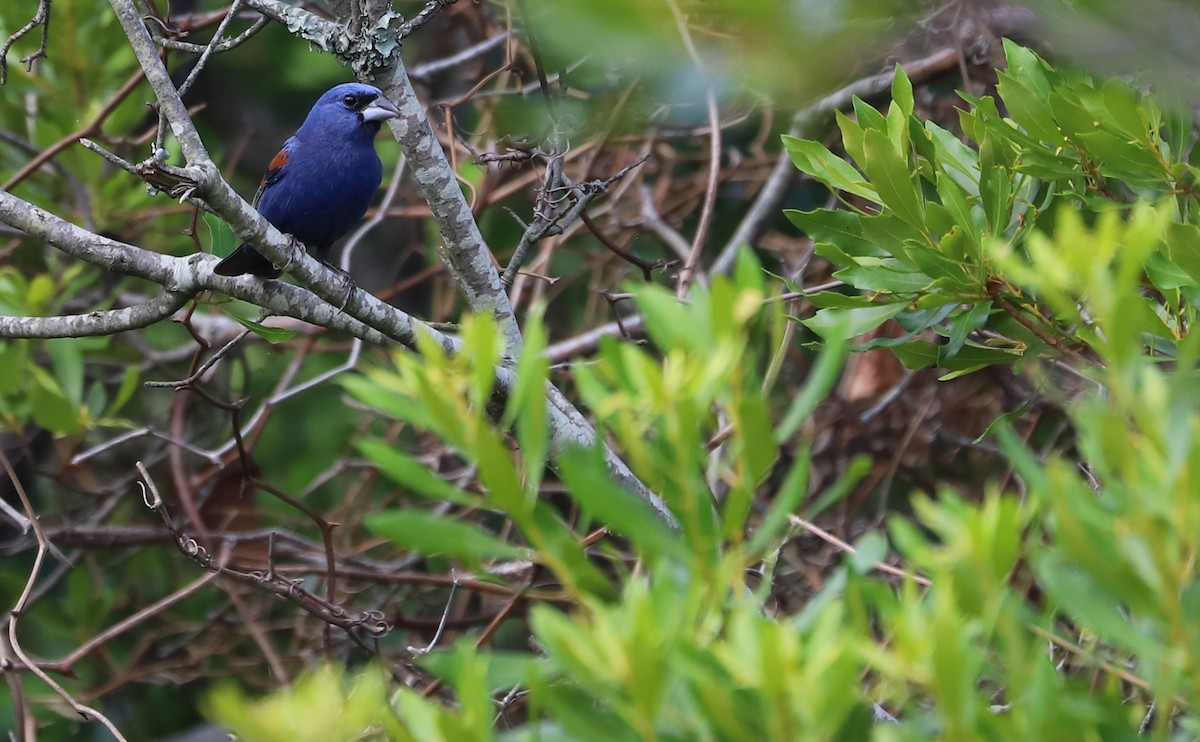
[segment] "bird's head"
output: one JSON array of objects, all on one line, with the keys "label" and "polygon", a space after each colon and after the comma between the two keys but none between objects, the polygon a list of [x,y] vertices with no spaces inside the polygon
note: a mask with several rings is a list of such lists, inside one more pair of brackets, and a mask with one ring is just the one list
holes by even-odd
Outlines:
[{"label": "bird's head", "polygon": [[398,110],[377,87],[359,83],[345,83],[334,87],[321,96],[310,111],[300,130],[300,134],[312,133],[325,138],[340,136],[346,139],[364,138],[371,139],[377,134],[383,121],[398,116]]}]

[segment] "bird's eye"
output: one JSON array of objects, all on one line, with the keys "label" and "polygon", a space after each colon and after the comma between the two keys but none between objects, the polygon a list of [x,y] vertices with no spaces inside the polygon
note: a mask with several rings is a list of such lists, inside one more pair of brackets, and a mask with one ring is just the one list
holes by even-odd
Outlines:
[{"label": "bird's eye", "polygon": [[346,95],[343,99],[343,104],[349,108],[355,108],[358,102],[356,97],[352,95]]}]

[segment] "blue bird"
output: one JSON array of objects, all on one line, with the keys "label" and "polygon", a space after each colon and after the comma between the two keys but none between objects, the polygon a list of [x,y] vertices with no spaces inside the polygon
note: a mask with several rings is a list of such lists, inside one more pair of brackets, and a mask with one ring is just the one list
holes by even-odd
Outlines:
[{"label": "blue bird", "polygon": [[[295,135],[287,140],[280,151],[272,160],[254,198],[255,208],[278,230],[295,238],[313,250],[317,259],[326,260],[333,244],[361,219],[382,179],[382,165],[373,143],[383,121],[398,116],[398,110],[377,87],[356,83],[347,83],[333,87],[318,99]],[[244,243],[214,268],[215,273],[229,277],[249,273],[262,277],[277,278],[283,271],[248,245]]]}]

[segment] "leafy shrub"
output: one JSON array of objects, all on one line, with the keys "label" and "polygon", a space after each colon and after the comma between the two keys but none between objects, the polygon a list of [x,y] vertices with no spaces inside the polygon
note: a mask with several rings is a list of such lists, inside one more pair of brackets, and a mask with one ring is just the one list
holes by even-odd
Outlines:
[{"label": "leafy shrub", "polygon": [[[382,442],[362,448],[398,486],[461,507],[450,521],[420,510],[380,513],[368,521],[377,534],[426,554],[452,558],[484,579],[503,580],[494,560],[528,560],[553,574],[572,606],[536,605],[530,619],[535,652],[485,651],[467,639],[416,660],[447,681],[457,703],[447,706],[404,689],[377,709],[373,734],[419,739],[1060,739],[1193,738],[1200,730],[1192,705],[1200,695],[1200,631],[1196,556],[1200,541],[1200,422],[1195,381],[1198,344],[1189,334],[1200,273],[1190,119],[1121,82],[1056,71],[1030,52],[1012,44],[998,90],[1008,116],[992,98],[971,99],[960,121],[973,146],[914,115],[912,87],[899,71],[886,114],[860,102],[838,121],[850,164],[816,142],[786,141],[797,166],[839,194],[845,209],[791,213],[850,288],[811,296],[819,311],[804,322],[828,345],[805,386],[781,404],[763,390],[774,351],[786,342],[784,304],[747,254],[735,273],[681,303],[658,288],[634,289],[654,350],[608,341],[594,362],[575,368],[579,393],[633,467],[679,518],[677,530],[610,481],[596,451],[578,450],[561,463],[566,502],[536,497],[545,468],[542,338],[536,316],[504,418],[515,429],[516,448],[488,417],[500,343],[486,321],[468,321],[461,354],[397,355],[395,365],[346,382],[357,400],[440,436],[480,473],[484,492],[460,492]],[[916,500],[914,518],[892,518],[886,535],[870,532],[798,614],[773,615],[766,602],[778,548],[791,538],[792,513],[811,514],[846,490],[847,482],[809,498],[807,453],[784,458],[780,451],[835,379],[847,341],[891,319],[903,325],[903,337],[860,344],[854,350],[887,345],[910,368],[937,366],[950,378],[1002,363],[1030,373],[1049,393],[1062,374],[1086,381],[1083,392],[1056,395],[1073,427],[1075,448],[1040,460],[1001,420],[993,429],[1022,486],[1020,495],[994,488],[978,503],[951,492]],[[501,733],[490,718],[522,697],[527,723]],[[214,716],[232,723],[257,703],[224,696]],[[875,570],[894,547],[906,576],[896,581]],[[595,525],[612,531],[593,546],[585,537]],[[506,539],[495,523],[507,520],[517,534]],[[289,715],[316,713],[294,702]]]}]

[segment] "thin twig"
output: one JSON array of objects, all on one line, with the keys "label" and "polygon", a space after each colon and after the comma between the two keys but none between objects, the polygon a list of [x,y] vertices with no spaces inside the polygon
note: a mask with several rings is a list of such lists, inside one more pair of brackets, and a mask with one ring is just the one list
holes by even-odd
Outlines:
[{"label": "thin twig", "polygon": [[83,138],[98,136],[105,121],[139,84],[143,77],[142,71],[138,69],[118,90],[110,100],[87,125],[73,133],[69,134],[47,148],[14,174],[0,187],[0,191],[10,191],[29,176],[62,151]]},{"label": "thin twig", "polygon": [[246,30],[237,36],[227,39],[216,44],[196,44],[173,39],[163,38],[158,41],[165,48],[180,51],[194,53],[203,53],[210,48],[214,54],[228,51],[241,45],[251,38],[267,25],[270,19],[260,15]]},{"label": "thin twig", "polygon": [[[812,533],[822,539],[835,546],[844,553],[856,554],[857,550],[850,544],[825,530],[806,520],[795,515],[790,515],[789,520],[792,524]],[[929,579],[906,571],[880,561],[875,561],[872,566],[879,571],[912,580],[918,584],[927,587],[933,585]]]},{"label": "thin twig", "polygon": [[[710,84],[706,92],[706,103],[710,128],[709,167],[707,181],[698,225],[683,266],[680,272],[676,291],[678,296],[685,296],[696,273],[702,251],[707,239],[714,211],[721,166],[721,135],[719,111],[714,87]],[[693,42],[684,17],[676,0],[667,0],[681,37],[696,69],[703,79],[709,79],[709,74]]]},{"label": "thin twig", "polygon": [[219,24],[210,41],[182,84],[178,88],[178,94],[181,98],[186,95],[215,51],[220,41],[221,37],[241,6],[242,0],[233,0],[231,5],[226,15]]},{"label": "thin twig", "polygon": [[128,742],[114,724],[101,712],[78,701],[25,654],[19,643],[17,635],[18,620],[29,604],[31,594],[38,578],[47,553],[52,549],[38,521],[37,515],[23,486],[18,479],[7,455],[0,448],[0,463],[10,478],[31,523],[37,543],[35,559],[28,578],[19,598],[10,612],[8,631],[8,642],[13,652],[24,665],[48,686],[85,720],[98,720],[120,742]]},{"label": "thin twig", "polygon": [[398,40],[403,40],[431,20],[447,6],[453,4],[458,0],[429,0],[423,8],[411,19],[399,25],[396,36]]},{"label": "thin twig", "polygon": [[20,60],[26,65],[26,70],[32,72],[33,63],[39,58],[46,57],[48,39],[51,4],[51,0],[39,0],[38,7],[32,19],[11,35],[0,47],[0,86],[7,83],[7,55],[13,45],[39,25],[42,27],[40,45],[38,49]]},{"label": "thin twig", "polygon": [[252,332],[249,328],[244,330],[214,353],[190,375],[183,379],[172,381],[150,381],[144,382],[144,386],[154,388],[173,388],[178,391],[191,386]]}]

